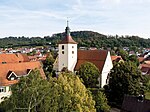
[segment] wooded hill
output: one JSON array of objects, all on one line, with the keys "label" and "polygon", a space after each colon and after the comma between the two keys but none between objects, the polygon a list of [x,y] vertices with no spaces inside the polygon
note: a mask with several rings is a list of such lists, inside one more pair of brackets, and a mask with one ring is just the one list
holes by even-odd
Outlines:
[{"label": "wooded hill", "polygon": [[[113,36],[111,35],[106,35],[100,34],[96,32],[90,31],[74,31],[76,32],[71,32],[71,34],[74,40],[78,42],[78,46],[81,47],[95,47],[99,48],[103,47],[105,48],[112,47],[110,48],[117,47],[132,47],[132,46],[148,48],[150,47],[150,38],[148,39],[141,38],[137,36],[123,36],[119,37],[118,35]],[[60,40],[64,38],[65,34],[66,33],[57,33],[59,34],[54,34],[51,36],[45,36],[44,38],[38,37],[30,37],[32,38],[26,37],[11,37],[1,38],[0,41],[0,47],[12,47],[29,46],[35,46],[48,45],[50,42],[52,46],[57,46],[57,44]]]}]

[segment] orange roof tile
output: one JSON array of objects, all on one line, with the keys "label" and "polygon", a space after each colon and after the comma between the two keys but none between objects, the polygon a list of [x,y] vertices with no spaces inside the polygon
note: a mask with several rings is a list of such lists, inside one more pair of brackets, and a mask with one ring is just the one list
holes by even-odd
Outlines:
[{"label": "orange roof tile", "polygon": [[140,67],[149,67],[150,69],[150,64],[140,64]]},{"label": "orange roof tile", "polygon": [[139,62],[140,62],[144,61],[144,57],[138,57]]},{"label": "orange roof tile", "polygon": [[140,64],[140,68],[143,73],[150,74],[150,64]]},{"label": "orange roof tile", "polygon": [[118,59],[122,60],[122,57],[120,56],[111,56],[111,60],[114,61]]},{"label": "orange roof tile", "polygon": [[0,63],[4,62],[9,63],[14,63],[18,62],[18,59],[16,55],[14,54],[0,54]]},{"label": "orange roof tile", "polygon": [[30,61],[27,55],[25,54],[17,53],[16,56],[18,57],[19,61],[24,62],[29,62]]},{"label": "orange roof tile", "polygon": [[13,71],[17,76],[21,76],[26,74],[27,73],[27,69],[33,69],[37,68],[39,70],[42,77],[45,78],[45,75],[40,62],[36,61],[37,62],[28,62],[16,63],[12,63],[0,64],[0,86],[6,86],[14,84],[18,82],[18,80],[9,80],[7,79],[7,75],[9,71]]},{"label": "orange roof tile", "polygon": [[71,36],[67,36],[60,42],[58,43],[61,44],[70,44],[68,43],[72,44],[76,44],[78,43],[74,41]]},{"label": "orange roof tile", "polygon": [[65,38],[60,42],[58,43],[61,44],[69,44],[67,43],[73,44],[77,44],[77,42],[75,42],[72,38],[70,34],[70,29],[68,25],[67,26],[65,30]]},{"label": "orange roof tile", "polygon": [[37,56],[28,56],[29,60],[33,60],[33,59],[37,60]]},{"label": "orange roof tile", "polygon": [[79,68],[81,65],[82,64],[86,62],[90,62],[94,64],[100,71],[101,73],[103,68],[108,52],[109,51],[103,50],[78,50],[78,56],[77,63],[75,67],[75,70],[79,70]]},{"label": "orange roof tile", "polygon": [[145,61],[145,63],[150,65],[150,61]]},{"label": "orange roof tile", "polygon": [[28,55],[18,53],[16,54],[0,54],[0,63],[6,62],[7,63],[12,63],[25,62],[29,62],[30,61],[28,57],[26,56]]}]

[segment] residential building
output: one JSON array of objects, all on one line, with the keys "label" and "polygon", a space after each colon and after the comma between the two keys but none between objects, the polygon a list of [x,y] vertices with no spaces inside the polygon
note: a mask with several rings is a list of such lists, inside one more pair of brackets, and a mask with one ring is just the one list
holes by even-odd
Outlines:
[{"label": "residential building", "polygon": [[38,61],[30,62],[27,56],[23,54],[0,54],[0,102],[1,102],[6,98],[4,97],[9,97],[11,94],[11,86],[14,84],[18,83],[18,82],[20,78],[20,77],[29,75],[29,74],[32,70],[37,69],[39,70],[42,77],[45,78],[45,75],[43,70],[42,67],[41,63]]}]

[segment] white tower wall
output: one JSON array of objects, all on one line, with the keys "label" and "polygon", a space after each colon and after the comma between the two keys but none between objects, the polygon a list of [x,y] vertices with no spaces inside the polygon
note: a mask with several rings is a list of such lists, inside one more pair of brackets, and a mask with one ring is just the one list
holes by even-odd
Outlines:
[{"label": "white tower wall", "polygon": [[[77,62],[77,44],[71,44],[67,43],[69,44],[59,44],[59,55],[58,68],[59,72],[60,71],[65,67],[70,71],[72,71],[72,73]],[[62,47],[63,46],[65,47]]]}]

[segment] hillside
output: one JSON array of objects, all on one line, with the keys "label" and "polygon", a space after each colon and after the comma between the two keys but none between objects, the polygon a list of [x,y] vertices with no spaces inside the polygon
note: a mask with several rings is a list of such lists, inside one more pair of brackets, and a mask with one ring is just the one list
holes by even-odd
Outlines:
[{"label": "hillside", "polygon": [[[144,39],[137,36],[122,36],[120,37],[116,35],[117,36],[108,36],[91,31],[77,31],[75,32],[71,32],[71,34],[74,40],[78,42],[78,46],[91,47],[98,47],[96,48],[103,47],[129,47],[134,46],[139,47],[143,47],[147,48],[150,47],[150,39]],[[46,45],[51,42],[52,47],[53,46],[57,46],[57,44],[63,37],[64,39],[65,34],[63,33],[57,33],[59,34],[54,34],[50,37],[51,36],[45,36],[44,38],[38,37],[31,37],[33,38],[25,37],[11,37],[1,38],[0,41],[0,47],[11,47],[28,46],[33,46]]]},{"label": "hillside", "polygon": [[[147,48],[150,47],[150,39],[147,39],[141,38],[137,36],[125,36],[125,37],[123,36],[119,37],[118,35],[114,36],[107,36],[102,34],[96,33],[98,32],[86,31],[75,31],[77,32],[72,32],[71,34],[74,40],[76,40],[78,42],[78,46],[91,47],[98,47],[96,48],[103,47],[127,47],[127,46],[129,47],[134,46],[139,47],[143,47]],[[65,36],[64,33],[58,33],[60,34],[55,34],[51,37],[46,37],[44,38],[48,41],[52,41],[50,42],[56,43],[58,42]]]}]

